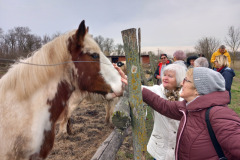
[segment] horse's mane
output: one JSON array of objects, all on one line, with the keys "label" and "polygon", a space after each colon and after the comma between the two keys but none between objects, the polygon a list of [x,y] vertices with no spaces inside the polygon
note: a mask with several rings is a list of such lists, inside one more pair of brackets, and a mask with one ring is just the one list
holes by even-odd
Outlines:
[{"label": "horse's mane", "polygon": [[[17,63],[12,65],[8,71],[0,80],[0,94],[4,94],[7,91],[12,91],[16,93],[18,98],[23,99],[27,97],[33,93],[33,92],[39,88],[51,78],[58,78],[62,76],[65,68],[69,64],[65,64],[53,66],[39,66]],[[32,53],[32,55],[28,58],[20,60],[21,62],[28,63],[46,65],[56,64],[61,63],[66,61],[70,61],[70,56],[67,46],[68,42],[68,38],[75,32],[72,31],[58,37],[48,43],[44,45],[38,50]]]}]

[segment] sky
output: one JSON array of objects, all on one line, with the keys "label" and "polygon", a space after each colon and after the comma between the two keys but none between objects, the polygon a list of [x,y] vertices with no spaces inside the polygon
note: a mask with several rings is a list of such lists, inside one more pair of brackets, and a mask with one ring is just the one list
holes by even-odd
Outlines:
[{"label": "sky", "polygon": [[95,37],[100,35],[106,38],[112,38],[115,44],[123,44],[122,39],[121,31],[132,28],[141,29],[141,41],[142,51],[152,51],[156,53],[160,50],[171,55],[177,50],[194,51],[194,47],[201,38],[206,37],[213,37],[219,40],[224,44],[224,40],[227,35],[228,30],[231,25],[236,28],[240,28],[240,0],[0,0],[0,27],[5,33],[10,29],[17,27],[30,27],[31,33],[39,36],[48,35],[52,35],[59,32],[64,33],[73,29],[77,29],[81,21],[85,19],[85,23],[89,28],[89,33]]}]

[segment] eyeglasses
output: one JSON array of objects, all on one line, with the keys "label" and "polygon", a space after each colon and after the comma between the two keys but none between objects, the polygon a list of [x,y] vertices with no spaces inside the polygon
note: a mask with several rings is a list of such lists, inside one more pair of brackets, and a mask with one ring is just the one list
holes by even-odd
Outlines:
[{"label": "eyeglasses", "polygon": [[183,84],[186,82],[192,83],[192,81],[186,79],[186,76],[183,80]]},{"label": "eyeglasses", "polygon": [[167,59],[167,57],[161,57],[161,59]]}]

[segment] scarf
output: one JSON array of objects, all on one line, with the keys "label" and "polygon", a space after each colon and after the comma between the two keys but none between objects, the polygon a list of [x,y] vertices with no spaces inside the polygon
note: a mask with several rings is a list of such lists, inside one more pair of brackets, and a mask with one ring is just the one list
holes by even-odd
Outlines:
[{"label": "scarf", "polygon": [[220,72],[224,67],[223,65],[222,67],[217,69],[217,72]]},{"label": "scarf", "polygon": [[164,93],[166,97],[169,101],[178,101],[180,96],[179,91],[180,93],[181,87],[179,87],[175,90],[170,90],[164,89]]}]

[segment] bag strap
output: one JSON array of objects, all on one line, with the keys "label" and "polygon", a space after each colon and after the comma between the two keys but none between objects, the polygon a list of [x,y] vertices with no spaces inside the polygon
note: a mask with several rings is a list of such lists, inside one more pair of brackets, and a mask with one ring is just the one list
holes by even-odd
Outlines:
[{"label": "bag strap", "polygon": [[210,106],[212,107],[208,108],[205,114],[205,118],[207,125],[208,130],[212,143],[213,144],[216,151],[220,160],[227,160],[227,159],[224,154],[220,145],[217,140],[211,125],[209,117],[210,109],[214,106]]}]

